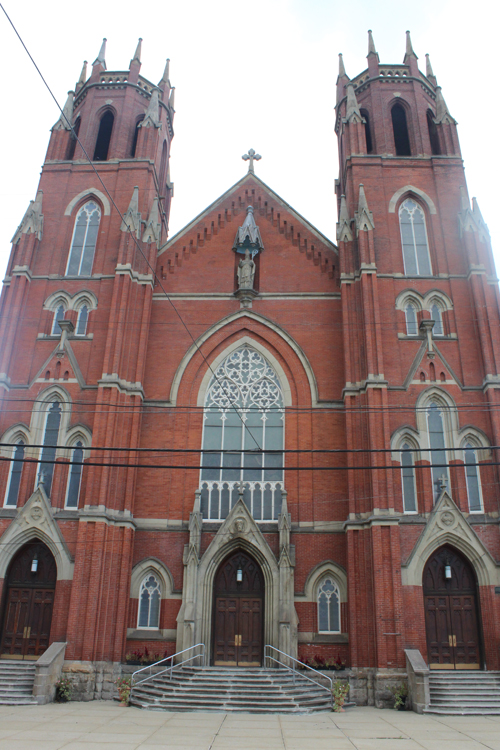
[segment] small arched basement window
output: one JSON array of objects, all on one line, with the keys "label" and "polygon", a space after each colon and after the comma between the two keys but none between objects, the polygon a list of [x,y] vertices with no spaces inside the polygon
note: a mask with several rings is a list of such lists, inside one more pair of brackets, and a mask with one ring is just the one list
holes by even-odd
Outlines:
[{"label": "small arched basement window", "polygon": [[112,112],[108,110],[104,114],[101,119],[93,157],[93,161],[106,161],[107,159],[114,121],[114,116]]},{"label": "small arched basement window", "polygon": [[62,328],[59,326],[59,321],[64,319],[65,315],[65,310],[64,305],[60,304],[57,308],[54,315],[51,333],[53,335],[60,336]]},{"label": "small arched basement window", "polygon": [[401,205],[399,212],[400,227],[405,271],[405,275],[432,275],[424,212],[422,208],[412,199],[408,198]]},{"label": "small arched basement window", "polygon": [[400,104],[395,104],[391,110],[395,148],[397,156],[411,156],[411,151],[408,127],[406,113],[404,107]]},{"label": "small arched basement window", "polygon": [[69,474],[66,501],[66,507],[71,508],[77,508],[78,504],[81,481],[81,478],[83,466],[78,462],[82,462],[84,455],[82,442],[78,441],[71,453],[72,461],[77,463],[71,463]]},{"label": "small arched basement window", "polygon": [[18,506],[17,505],[24,458],[25,448],[24,440],[20,440],[17,444],[14,451],[13,458],[11,462],[9,479],[7,485],[7,489],[5,497],[5,506],[14,507]]},{"label": "small arched basement window", "polygon": [[46,494],[50,497],[51,486],[53,477],[54,468],[54,464],[58,442],[59,431],[62,411],[60,401],[51,403],[47,413],[43,441],[43,447],[41,455],[41,462],[39,466],[37,478],[37,485],[43,476],[43,483]]},{"label": "small arched basement window", "polygon": [[73,160],[78,137],[81,124],[81,119],[79,116],[73,126],[73,129],[70,134],[70,138],[68,146],[67,156],[67,160]]},{"label": "small arched basement window", "polygon": [[367,153],[370,154],[373,152],[373,142],[370,124],[370,120],[368,111],[364,109],[360,109],[360,113],[364,120],[365,118],[365,133],[366,139]]},{"label": "small arched basement window", "polygon": [[404,513],[417,513],[415,476],[414,461],[414,455],[411,451],[411,446],[406,441],[402,447],[401,457],[402,477],[403,503]]},{"label": "small arched basement window", "polygon": [[318,588],[317,602],[318,608],[318,633],[340,633],[340,593],[337,585],[330,575],[322,580]]},{"label": "small arched basement window", "polygon": [[141,586],[139,601],[138,624],[138,628],[146,628],[159,629],[159,624],[161,593],[160,585],[154,574],[149,574],[144,580]]},{"label": "small arched basement window", "polygon": [[434,121],[434,116],[431,110],[427,110],[427,122],[430,141],[432,155],[441,155],[441,150],[439,140],[439,136],[436,125]]},{"label": "small arched basement window", "polygon": [[93,201],[89,201],[79,211],[76,218],[66,273],[66,276],[91,275],[95,249],[96,245],[99,227],[101,212],[97,204]]},{"label": "small arched basement window", "polygon": [[481,488],[480,485],[479,467],[474,465],[478,463],[477,450],[470,442],[466,444],[464,452],[464,458],[468,499],[469,507],[469,512],[482,512]]},{"label": "small arched basement window", "polygon": [[418,335],[418,331],[417,312],[415,307],[412,303],[408,303],[405,308],[405,312],[407,335],[413,336]]}]

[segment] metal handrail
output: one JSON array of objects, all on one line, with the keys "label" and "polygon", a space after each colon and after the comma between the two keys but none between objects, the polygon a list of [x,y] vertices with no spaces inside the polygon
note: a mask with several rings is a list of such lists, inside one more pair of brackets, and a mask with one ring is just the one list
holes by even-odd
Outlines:
[{"label": "metal handrail", "polygon": [[[199,643],[188,648],[176,653],[157,662],[137,670],[132,674],[131,681],[131,691],[134,687],[134,680],[138,674],[157,667],[162,663],[170,661],[172,663],[164,669],[148,676],[138,681],[135,686],[142,684],[145,682],[166,672],[170,672],[170,680],[172,677],[174,670],[195,659],[201,658],[203,668],[206,664],[206,659],[205,644]],[[184,654],[197,648],[201,648],[201,652],[174,664],[174,659]]]},{"label": "metal handrail", "polygon": [[[295,668],[295,664],[300,665],[300,670],[306,669],[319,675],[323,680],[327,680],[331,684],[329,688],[319,682],[304,674],[301,674],[302,677],[310,681],[326,691],[330,694],[331,701],[333,706],[333,682],[330,677],[309,666],[297,659],[273,646],[266,644],[264,648],[264,659],[268,659],[280,665],[286,669],[292,672],[294,684],[295,684],[295,674],[298,670]],[[271,654],[267,653],[268,649],[284,656],[288,660],[293,661],[293,666],[291,667],[278,658],[273,657]]]}]

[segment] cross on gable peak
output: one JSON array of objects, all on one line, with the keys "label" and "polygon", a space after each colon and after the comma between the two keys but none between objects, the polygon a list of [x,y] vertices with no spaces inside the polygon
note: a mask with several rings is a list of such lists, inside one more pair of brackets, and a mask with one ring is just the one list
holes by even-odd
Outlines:
[{"label": "cross on gable peak", "polygon": [[254,173],[254,161],[258,161],[262,158],[261,155],[257,154],[254,149],[251,148],[247,153],[242,156],[242,160],[249,161],[248,170],[249,173]]}]

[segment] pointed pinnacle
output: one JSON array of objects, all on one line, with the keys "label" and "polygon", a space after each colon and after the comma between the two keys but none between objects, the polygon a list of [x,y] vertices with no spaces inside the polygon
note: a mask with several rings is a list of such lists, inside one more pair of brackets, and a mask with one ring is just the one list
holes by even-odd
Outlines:
[{"label": "pointed pinnacle", "polygon": [[437,123],[441,122],[447,118],[456,124],[456,122],[450,113],[446,103],[442,94],[442,90],[440,86],[436,86],[436,116],[435,120]]},{"label": "pointed pinnacle", "polygon": [[170,60],[171,59],[167,58],[163,74],[161,79],[158,84],[159,88],[160,87],[164,84],[169,84],[169,68]]},{"label": "pointed pinnacle", "polygon": [[349,226],[350,220],[349,214],[348,212],[346,200],[346,196],[343,194],[341,197],[340,210],[339,219],[339,223],[342,225],[345,221]]},{"label": "pointed pinnacle", "polygon": [[85,83],[87,78],[87,63],[86,59],[83,63],[83,64],[80,76],[78,81],[76,85],[77,90],[82,87]]},{"label": "pointed pinnacle", "polygon": [[139,38],[135,53],[130,63],[130,67],[134,62],[141,64],[141,58],[142,42],[142,38]]},{"label": "pointed pinnacle", "polygon": [[138,186],[134,186],[133,194],[130,202],[128,210],[131,211],[137,212],[138,210],[139,194],[139,188]]},{"label": "pointed pinnacle", "polygon": [[408,56],[412,56],[418,59],[413,49],[411,39],[410,32],[408,29],[406,32],[406,53],[405,57]]},{"label": "pointed pinnacle", "polygon": [[484,225],[486,228],[486,224],[483,218],[476,198],[474,196],[472,199],[472,211],[474,216],[478,222],[478,223]]},{"label": "pointed pinnacle", "polygon": [[172,87],[168,102],[170,108],[175,111],[174,107],[175,97],[175,87]]},{"label": "pointed pinnacle", "polygon": [[346,76],[346,73],[342,53],[339,53],[339,74],[338,72],[339,77]]},{"label": "pointed pinnacle", "polygon": [[429,54],[426,53],[425,57],[426,59],[426,77],[428,78],[432,77],[435,78],[430,60]]},{"label": "pointed pinnacle", "polygon": [[369,210],[368,207],[367,201],[364,189],[364,185],[360,182],[359,189],[359,194],[358,211],[360,214],[363,209]]},{"label": "pointed pinnacle", "polygon": [[352,83],[347,83],[347,93],[346,116],[347,121],[352,115],[356,114],[360,120],[362,119],[353,85]]},{"label": "pointed pinnacle", "polygon": [[96,59],[93,63],[93,66],[99,64],[103,66],[106,70],[105,55],[107,38],[104,38],[98,55]]},{"label": "pointed pinnacle", "polygon": [[375,46],[373,37],[372,30],[368,30],[368,55],[373,54],[377,54]]},{"label": "pointed pinnacle", "polygon": [[466,211],[470,209],[470,205],[469,200],[465,186],[460,186],[460,195],[461,207],[462,211]]}]

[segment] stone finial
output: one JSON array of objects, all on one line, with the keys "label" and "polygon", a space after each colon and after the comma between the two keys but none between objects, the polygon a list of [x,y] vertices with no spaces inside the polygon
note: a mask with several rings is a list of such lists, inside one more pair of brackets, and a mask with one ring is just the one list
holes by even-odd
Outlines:
[{"label": "stone finial", "polygon": [[55,124],[52,129],[53,131],[60,130],[71,130],[72,126],[73,111],[74,103],[74,96],[75,92],[69,90],[67,99],[62,112],[58,120]]},{"label": "stone finial", "polygon": [[248,206],[247,210],[247,214],[242,226],[238,228],[232,250],[241,251],[245,248],[248,248],[257,252],[263,250],[264,248],[259,228],[255,223],[253,206]]},{"label": "stone finial", "polygon": [[78,81],[76,85],[76,91],[78,92],[84,85],[87,79],[87,63],[86,59],[83,63],[83,64],[80,76]]},{"label": "stone finial", "polygon": [[410,57],[418,58],[413,49],[411,39],[410,31],[406,30],[406,50],[404,62],[405,63],[407,62],[407,58]]},{"label": "stone finial", "polygon": [[254,161],[258,161],[262,158],[261,155],[256,153],[254,149],[250,148],[247,154],[242,155],[242,160],[249,161],[248,170],[249,173],[254,173]]},{"label": "stone finial", "polygon": [[161,127],[159,112],[159,90],[155,88],[152,91],[147,111],[146,111],[144,119],[140,125],[141,128],[148,127],[154,127],[159,128]]},{"label": "stone finial", "polygon": [[138,63],[140,66],[141,62],[141,58],[142,42],[142,38],[139,38],[137,46],[129,67],[131,67],[133,63]]},{"label": "stone finial", "polygon": [[341,195],[339,220],[337,224],[337,241],[353,241],[353,235],[351,229],[351,222],[348,211],[345,195]]},{"label": "stone finial", "polygon": [[442,93],[440,86],[436,86],[436,116],[434,120],[436,124],[446,123],[447,124],[457,124],[455,119],[450,114]]},{"label": "stone finial", "polygon": [[141,213],[139,213],[139,187],[135,185],[129,206],[122,221],[120,228],[123,232],[129,231],[134,234],[139,238],[141,226]]},{"label": "stone finial", "polygon": [[166,86],[170,86],[169,72],[170,60],[171,59],[167,58],[163,74],[158,84],[159,87],[162,88]]},{"label": "stone finial", "polygon": [[347,99],[345,121],[348,122],[364,122],[360,112],[359,107],[355,93],[353,84],[348,82],[347,87]]},{"label": "stone finial", "polygon": [[368,30],[368,56],[372,54],[376,54],[378,58],[378,54],[376,50],[372,32],[372,30]]},{"label": "stone finial", "polygon": [[108,39],[104,38],[98,55],[94,62],[93,61],[93,66],[100,65],[105,69],[106,69],[105,55],[106,49],[106,44],[107,40]]},{"label": "stone finial", "polygon": [[432,79],[436,82],[436,78],[433,72],[432,66],[430,61],[430,57],[428,53],[425,54],[426,62],[426,77]]},{"label": "stone finial", "polygon": [[43,230],[43,224],[44,218],[42,212],[42,205],[43,191],[38,191],[35,201],[31,201],[27,210],[11,242],[15,244],[20,240],[22,235],[31,233],[35,234],[38,240],[42,240]]},{"label": "stone finial", "polygon": [[153,201],[144,232],[142,238],[142,242],[154,242],[158,245],[160,241],[161,229],[161,224],[159,218],[158,199],[156,196]]},{"label": "stone finial", "polygon": [[175,112],[175,106],[174,108],[175,98],[175,87],[172,87],[170,93],[168,103],[169,109],[173,112]]},{"label": "stone finial", "polygon": [[355,213],[355,218],[357,234],[362,230],[369,231],[374,229],[373,213],[369,209],[364,189],[364,184],[359,184],[359,192],[358,209]]},{"label": "stone finial", "polygon": [[343,57],[342,53],[339,53],[339,72],[337,76],[342,77],[346,76],[346,72],[344,64]]}]

